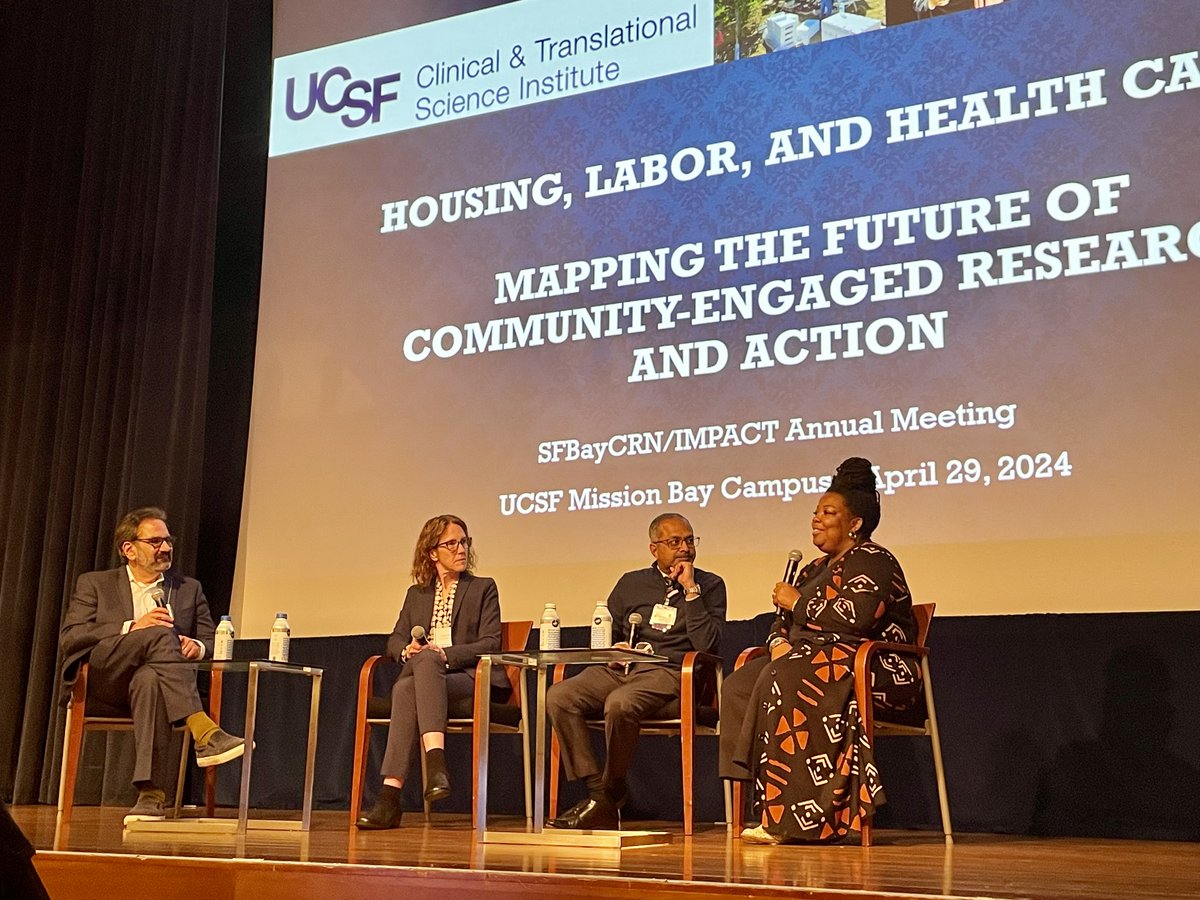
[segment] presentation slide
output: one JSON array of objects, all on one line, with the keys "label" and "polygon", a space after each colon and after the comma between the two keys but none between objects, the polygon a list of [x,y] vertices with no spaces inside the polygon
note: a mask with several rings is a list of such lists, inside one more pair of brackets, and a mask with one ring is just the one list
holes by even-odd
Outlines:
[{"label": "presentation slide", "polygon": [[278,3],[264,259],[249,455],[233,612],[245,637],[264,636],[282,608],[299,636],[390,630],[410,579],[413,544],[425,519],[449,511],[469,522],[481,573],[497,578],[505,619],[534,618],[554,600],[566,625],[583,624],[623,571],[649,564],[647,523],[664,510],[688,516],[699,539],[697,564],[727,579],[732,619],[763,613],[792,548],[812,558],[810,515],[841,459],[863,455],[877,466],[883,514],[875,538],[898,555],[917,600],[937,602],[939,615],[1196,609],[1198,595],[1200,418],[1200,199],[1195,148],[1200,144],[1200,3],[1012,0],[939,16],[913,12],[930,4],[535,0],[500,3]]}]

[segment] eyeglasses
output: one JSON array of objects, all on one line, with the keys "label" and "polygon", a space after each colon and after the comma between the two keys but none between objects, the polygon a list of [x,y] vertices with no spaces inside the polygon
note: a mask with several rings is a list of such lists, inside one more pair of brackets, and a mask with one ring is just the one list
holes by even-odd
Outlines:
[{"label": "eyeglasses", "polygon": [[664,544],[672,550],[677,550],[684,544],[693,549],[699,542],[699,537],[694,536],[680,537],[676,536],[670,538],[650,542],[653,544]]},{"label": "eyeglasses", "polygon": [[438,549],[444,549],[450,552],[457,552],[460,546],[465,549],[469,550],[472,544],[472,540],[469,536],[462,539],[454,539],[439,543],[434,546]]},{"label": "eyeglasses", "polygon": [[157,549],[161,547],[164,543],[169,547],[173,547],[177,537],[171,536],[164,537],[134,538],[132,542],[141,542],[146,543]]}]

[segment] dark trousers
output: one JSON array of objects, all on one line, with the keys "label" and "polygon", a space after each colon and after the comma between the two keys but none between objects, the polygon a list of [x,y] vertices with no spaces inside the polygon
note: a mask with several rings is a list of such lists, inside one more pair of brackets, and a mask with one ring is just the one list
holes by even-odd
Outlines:
[{"label": "dark trousers", "polygon": [[720,777],[738,780],[749,780],[750,776],[746,758],[751,748],[752,736],[756,713],[748,710],[757,680],[770,661],[768,654],[753,659],[723,679],[721,693],[718,773]]},{"label": "dark trousers", "polygon": [[196,668],[187,664],[181,652],[177,633],[165,627],[154,626],[100,641],[90,652],[89,695],[110,706],[130,709],[134,728],[135,749],[134,784],[146,783],[165,791],[177,775],[177,764],[171,751],[171,724],[203,709],[196,685]]},{"label": "dark trousers", "polygon": [[418,749],[421,735],[446,731],[449,701],[474,695],[474,673],[464,671],[448,672],[440,655],[430,649],[417,654],[407,661],[393,687],[388,739],[381,769],[382,776],[404,780]]},{"label": "dark trousers", "polygon": [[[651,717],[668,703],[679,698],[681,677],[679,669],[651,664],[638,664],[627,674],[601,665],[591,666],[580,673],[551,687],[547,694],[547,709],[554,729],[558,736],[567,777],[572,780],[585,778],[603,772],[605,785],[620,785],[627,774],[638,737],[640,721]],[[602,770],[592,751],[586,720],[603,712],[607,753],[605,766]]]}]

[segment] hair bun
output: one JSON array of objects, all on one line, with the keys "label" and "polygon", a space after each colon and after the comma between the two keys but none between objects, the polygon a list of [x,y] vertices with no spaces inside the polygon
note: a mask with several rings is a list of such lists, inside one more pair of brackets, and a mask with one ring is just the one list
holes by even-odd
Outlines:
[{"label": "hair bun", "polygon": [[831,487],[835,486],[872,493],[876,492],[876,478],[870,461],[860,457],[852,457],[843,461],[838,467]]}]

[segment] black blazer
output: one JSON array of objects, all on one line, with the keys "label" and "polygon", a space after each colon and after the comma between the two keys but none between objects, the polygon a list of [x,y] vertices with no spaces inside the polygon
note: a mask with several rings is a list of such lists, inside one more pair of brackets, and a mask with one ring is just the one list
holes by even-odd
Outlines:
[{"label": "black blazer", "polygon": [[[451,623],[452,646],[444,648],[449,671],[465,671],[472,675],[480,654],[499,652],[501,645],[501,618],[497,585],[493,579],[461,573],[456,591]],[[411,628],[419,624],[429,633],[431,626],[434,597],[433,585],[414,585],[409,588],[397,622],[387,642],[387,654],[399,662],[404,648],[411,642]],[[502,688],[509,685],[504,667],[495,665],[492,670],[492,686]]]},{"label": "black blazer", "polygon": [[[64,658],[63,679],[68,686],[74,683],[79,665],[102,639],[120,636],[125,622],[134,618],[133,602],[126,565],[111,570],[88,572],[79,577],[60,632],[60,648]],[[173,612],[175,632],[203,642],[209,655],[212,651],[215,626],[199,581],[167,571],[164,575],[163,589]]]}]

